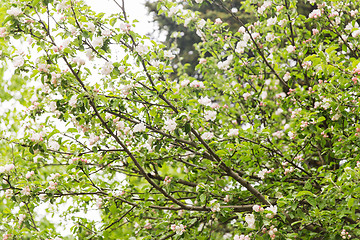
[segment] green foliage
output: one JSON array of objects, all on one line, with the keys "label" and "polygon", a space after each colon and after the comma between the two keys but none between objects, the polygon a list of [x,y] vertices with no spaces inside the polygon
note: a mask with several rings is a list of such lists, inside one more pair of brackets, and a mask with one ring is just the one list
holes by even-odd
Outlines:
[{"label": "green foliage", "polygon": [[[199,35],[202,41],[195,45],[199,55],[194,59],[197,75],[190,76],[180,61],[174,78],[172,65],[175,52],[133,31],[135,23],[127,21],[125,7],[119,4],[120,14],[108,15],[94,12],[81,1],[41,1],[6,2],[0,15],[5,18],[0,29],[3,52],[1,56],[2,64],[15,68],[13,77],[3,82],[0,99],[13,99],[17,92],[23,93],[13,108],[0,117],[8,130],[0,133],[1,179],[0,231],[4,239],[338,239],[353,239],[359,236],[360,161],[359,156],[359,78],[360,70],[359,49],[358,2],[328,1],[309,4],[295,1],[243,1],[241,9],[258,20],[244,24],[240,18],[242,13],[232,13],[227,5],[236,1],[186,1],[181,12],[178,2],[158,1],[158,12]],[[212,19],[205,20],[192,10],[192,4],[198,8],[208,9],[217,6],[233,23]],[[70,226],[70,235],[60,228]],[[25,51],[20,52],[18,42]]]}]

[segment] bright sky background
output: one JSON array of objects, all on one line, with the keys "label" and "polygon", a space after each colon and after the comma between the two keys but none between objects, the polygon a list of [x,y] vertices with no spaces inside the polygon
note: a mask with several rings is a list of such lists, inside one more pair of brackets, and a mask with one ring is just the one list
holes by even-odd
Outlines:
[{"label": "bright sky background", "polygon": [[[147,11],[144,5],[146,1],[144,0],[125,0],[125,9],[127,13],[130,22],[136,19],[136,20],[140,21],[136,25],[134,30],[141,35],[145,35],[149,33],[153,33],[155,29],[154,24],[150,21],[152,20],[151,16]],[[117,5],[115,4],[113,0],[86,0],[87,4],[91,6],[92,10],[98,12],[102,12],[110,14],[115,13],[121,11]],[[85,214],[82,211],[74,216],[81,217],[85,217],[91,220],[98,221],[100,220],[100,212],[96,209],[94,209]],[[70,230],[71,224],[62,229],[62,235],[69,235],[71,234]],[[59,214],[55,214],[53,221],[60,221],[60,218]],[[71,205],[71,201],[64,205],[64,209]],[[122,0],[118,0],[118,3],[121,4]],[[118,176],[120,181],[122,180],[120,176]],[[47,214],[44,212],[42,213],[45,215]]]},{"label": "bright sky background", "polygon": [[[152,33],[154,29],[155,31],[154,24],[151,22],[152,18],[148,13],[144,5],[146,1],[144,0],[125,0],[125,9],[130,21],[135,19],[139,21],[136,25],[135,31],[140,34],[144,35],[148,33]],[[114,13],[118,13],[120,11],[119,7],[115,4],[113,0],[86,0],[87,4],[92,7],[92,10],[99,12],[110,13],[110,14]],[[121,4],[122,0],[117,0],[118,3]]]},{"label": "bright sky background", "polygon": [[[125,0],[125,9],[127,13],[130,22],[136,19],[136,20],[140,21],[136,25],[134,31],[142,35],[152,34],[157,29],[156,25],[152,21],[152,17],[147,11],[144,5],[146,1],[144,0]],[[96,12],[102,12],[110,14],[115,13],[121,11],[117,5],[115,4],[113,0],[86,0],[87,4]],[[39,216],[47,216],[48,220],[52,222],[60,222],[61,220],[60,213],[53,210],[55,216],[51,217],[46,211],[47,207],[51,209],[51,204],[47,203],[41,205],[37,208],[37,212]],[[87,214],[80,212],[73,215],[79,217],[85,217],[91,220],[97,221],[100,220],[100,214],[98,209],[94,209],[87,212]],[[71,235],[70,227],[74,224],[69,224],[58,228],[63,236]],[[12,108],[14,103],[10,102],[5,103],[5,105],[0,103],[0,114],[8,108]],[[67,203],[62,205],[60,209],[67,209],[72,203],[72,201],[68,201]],[[19,211],[19,208],[15,208],[13,212],[14,214]],[[6,74],[11,77],[13,69]],[[119,181],[123,180],[121,176],[118,176]],[[118,0],[118,3],[121,4],[122,0]],[[0,126],[1,127],[7,127],[5,126]]]}]

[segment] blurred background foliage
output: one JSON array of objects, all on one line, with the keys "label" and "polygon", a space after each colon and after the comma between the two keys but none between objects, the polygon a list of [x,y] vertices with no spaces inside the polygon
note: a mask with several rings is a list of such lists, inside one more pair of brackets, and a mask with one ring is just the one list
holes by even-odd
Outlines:
[{"label": "blurred background foliage", "polygon": [[[179,49],[180,51],[176,59],[174,59],[173,64],[175,71],[181,66],[186,66],[186,73],[190,76],[197,77],[195,66],[198,64],[199,54],[194,45],[201,41],[200,37],[195,32],[190,30],[182,25],[178,25],[175,21],[163,14],[158,15],[157,2],[155,1],[147,0],[146,5],[148,12],[154,16],[154,22],[156,22],[159,28],[158,31],[166,36],[164,43],[168,48],[174,47]],[[219,17],[223,22],[228,23],[229,31],[236,32],[241,25],[228,13],[221,7],[216,4],[186,4],[185,3],[184,8],[199,12],[201,18],[213,21]],[[227,9],[231,10],[241,21],[244,24],[254,23],[258,20],[255,13],[246,12],[242,5],[242,1],[232,0],[222,2]],[[306,2],[300,1],[298,3],[298,11],[301,15],[308,16],[310,12],[316,8],[316,7]],[[182,35],[176,38],[172,36],[174,32],[178,32]]]}]

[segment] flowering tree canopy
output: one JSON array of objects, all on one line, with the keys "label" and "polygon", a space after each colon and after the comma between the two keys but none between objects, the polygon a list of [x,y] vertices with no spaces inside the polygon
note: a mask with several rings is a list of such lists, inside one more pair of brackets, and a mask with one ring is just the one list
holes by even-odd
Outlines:
[{"label": "flowering tree canopy", "polygon": [[[10,127],[0,133],[1,159],[0,174],[1,180],[0,231],[4,239],[293,239],[350,239],[359,237],[360,155],[359,84],[360,64],[358,12],[358,1],[312,0],[306,3],[315,9],[307,16],[297,13],[297,0],[246,0],[243,4],[244,11],[256,13],[257,21],[244,25],[237,14],[226,7],[222,0],[158,1],[159,12],[197,33],[203,41],[195,46],[199,53],[196,78],[186,74],[186,64],[178,66],[176,79],[168,77],[173,71],[171,63],[177,52],[133,31],[135,23],[128,20],[124,1],[115,1],[120,13],[112,15],[94,12],[81,1],[69,0],[22,0],[3,3],[0,16],[4,18],[0,29],[2,62],[15,70],[11,82],[23,83],[15,89],[24,94],[17,96],[13,88],[1,88],[0,97],[13,94],[19,107],[1,117],[1,122]],[[235,33],[219,18],[201,19],[198,13],[184,8],[185,4],[217,4],[238,23]]]}]

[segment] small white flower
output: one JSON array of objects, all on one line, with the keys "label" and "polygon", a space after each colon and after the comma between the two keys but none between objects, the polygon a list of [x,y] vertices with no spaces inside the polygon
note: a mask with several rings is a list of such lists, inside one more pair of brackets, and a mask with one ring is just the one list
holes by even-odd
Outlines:
[{"label": "small white flower", "polygon": [[28,195],[26,196],[30,195],[31,190],[30,190],[29,186],[25,186],[21,191],[22,196],[23,195]]},{"label": "small white flower", "polygon": [[94,23],[90,22],[87,22],[85,28],[86,30],[90,32],[94,32],[95,31],[95,27]]},{"label": "small white flower", "polygon": [[195,88],[205,88],[205,87],[204,83],[200,81],[195,80],[191,82],[189,86]]},{"label": "small white flower", "polygon": [[50,102],[49,107],[49,108],[51,112],[55,112],[57,108],[56,103],[57,102]]},{"label": "small white flower", "polygon": [[288,131],[288,135],[290,139],[294,139],[295,137],[295,133],[290,131],[289,133]]},{"label": "small white flower", "polygon": [[271,18],[270,17],[267,21],[267,26],[271,26],[276,24],[277,18],[275,17]]},{"label": "small white flower", "polygon": [[283,109],[279,108],[275,111],[275,115],[279,115],[284,112]]},{"label": "small white flower", "polygon": [[278,132],[275,132],[271,135],[278,138],[279,138],[279,139],[283,137],[284,136],[284,132],[280,131],[276,131]]},{"label": "small white flower", "polygon": [[135,49],[138,54],[141,55],[147,54],[149,51],[149,47],[145,45],[141,44],[139,44]]},{"label": "small white flower", "polygon": [[164,51],[164,56],[165,58],[169,58],[170,60],[174,58],[176,56],[170,51]]},{"label": "small white flower", "polygon": [[229,129],[228,137],[231,137],[239,135],[239,129]]},{"label": "small white flower", "polygon": [[121,31],[126,32],[128,32],[130,30],[131,26],[129,23],[121,23],[120,26]]},{"label": "small white flower", "polygon": [[134,134],[135,133],[138,132],[143,132],[147,129],[146,128],[145,124],[141,122],[141,123],[136,124],[133,129]]},{"label": "small white flower", "polygon": [[248,93],[245,93],[242,95],[246,101],[251,95],[251,94],[247,92]]},{"label": "small white flower", "polygon": [[21,9],[13,7],[11,7],[8,11],[7,9],[7,14],[11,15],[12,16],[16,16],[14,17],[21,15],[19,14],[23,14],[22,13]]},{"label": "small white flower", "polygon": [[341,114],[340,113],[336,113],[332,118],[333,121],[337,121],[341,116]]},{"label": "small white flower", "polygon": [[262,94],[261,92],[260,96],[262,100],[266,99],[268,95],[267,91],[262,91]]},{"label": "small white flower", "polygon": [[285,27],[285,26],[287,22],[287,20],[285,19],[281,19],[278,23],[281,27]]},{"label": "small white flower", "polygon": [[102,47],[103,45],[103,37],[94,37],[93,42],[92,40],[92,44],[94,48],[98,47]]},{"label": "small white flower", "polygon": [[211,104],[211,99],[206,96],[205,97],[201,97],[198,101],[199,103],[206,106],[210,106]]},{"label": "small white flower", "polygon": [[214,134],[211,132],[206,132],[202,134],[201,137],[201,138],[205,140],[209,140],[213,138],[214,138]]},{"label": "small white flower", "polygon": [[265,177],[265,173],[266,175],[267,171],[268,170],[264,169],[260,171],[257,175],[259,178],[264,179]]},{"label": "small white flower", "polygon": [[101,31],[102,36],[107,37],[111,36],[111,30],[107,29]]},{"label": "small white flower", "polygon": [[72,107],[76,107],[77,101],[77,95],[73,95],[69,101],[69,105]]},{"label": "small white flower", "polygon": [[216,118],[217,112],[215,111],[211,111],[205,110],[205,114],[204,117],[206,121],[212,120],[213,122]]},{"label": "small white flower", "polygon": [[255,218],[253,214],[246,214],[245,216],[245,220],[248,225],[249,228],[254,229],[255,227]]},{"label": "small white flower", "polygon": [[178,235],[182,235],[185,230],[185,227],[181,224],[175,228],[176,234]]},{"label": "small white flower", "polygon": [[273,42],[271,41],[275,40],[275,35],[272,33],[268,33],[265,38],[267,42]]},{"label": "small white flower", "polygon": [[244,34],[246,31],[245,27],[241,26],[238,30],[238,32]]},{"label": "small white flower", "polygon": [[92,134],[91,133],[89,140],[89,144],[92,145],[93,145],[100,140],[100,137],[96,135]]},{"label": "small white flower", "polygon": [[286,49],[288,53],[292,53],[295,52],[296,47],[292,45],[289,45],[289,47],[288,45]]},{"label": "small white flower", "polygon": [[284,76],[283,77],[284,80],[287,81],[291,78],[291,76],[289,72],[286,72]]},{"label": "small white flower", "polygon": [[34,171],[30,171],[26,173],[25,177],[28,179],[33,175],[34,175]]},{"label": "small white flower", "polygon": [[352,36],[354,37],[358,37],[360,34],[360,30],[356,30],[352,32]]},{"label": "small white flower", "polygon": [[59,143],[55,141],[51,141],[50,143],[49,141],[48,148],[55,151],[58,151],[60,147]]},{"label": "small white flower", "polygon": [[113,71],[114,67],[112,62],[110,61],[108,62],[106,62],[103,66],[101,70],[101,74],[106,75],[108,75]]},{"label": "small white flower", "polygon": [[165,121],[165,124],[164,129],[169,131],[172,132],[176,129],[177,125],[176,121],[172,119],[169,119]]},{"label": "small white flower", "polygon": [[205,26],[206,22],[204,19],[202,19],[197,23],[197,27],[201,29]]},{"label": "small white flower", "polygon": [[24,63],[24,60],[22,56],[17,56],[13,58],[13,64],[15,68],[21,67]]},{"label": "small white flower", "polygon": [[275,205],[268,207],[264,210],[271,211],[275,216],[277,213],[277,206]]},{"label": "small white flower", "polygon": [[180,10],[178,6],[174,6],[170,8],[168,12],[168,16],[171,17],[175,15]]}]

